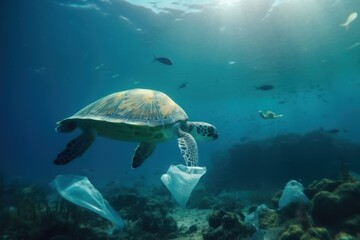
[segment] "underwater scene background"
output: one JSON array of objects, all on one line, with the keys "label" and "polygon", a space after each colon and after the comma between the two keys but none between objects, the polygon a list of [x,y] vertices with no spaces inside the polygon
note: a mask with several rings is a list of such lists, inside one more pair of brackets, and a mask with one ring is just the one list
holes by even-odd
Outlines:
[{"label": "underwater scene background", "polygon": [[[360,239],[360,152],[360,23],[357,14],[360,10],[360,0],[225,0],[171,1],[76,0],[7,0],[1,6],[0,105],[2,112],[0,120],[1,147],[0,176],[0,239],[303,239]],[[116,141],[98,136],[93,145],[79,158],[64,166],[53,165],[53,161],[71,139],[80,134],[80,129],[65,135],[54,131],[57,122],[72,115],[89,104],[109,94],[134,88],[154,89],[165,93],[185,110],[191,121],[205,121],[217,127],[219,139],[212,142],[198,142],[199,165],[208,169],[194,189],[185,209],[179,206],[160,179],[171,165],[184,164],[176,139],[159,144],[153,154],[138,169],[131,169],[131,158],[138,143]],[[85,175],[127,223],[121,231],[109,234],[111,223],[96,214],[60,198],[49,184],[58,175]],[[300,198],[283,208],[278,205],[284,187],[292,179],[304,187]],[[157,56],[171,59],[173,66],[154,61]],[[271,120],[258,112],[270,111],[280,116]]]}]

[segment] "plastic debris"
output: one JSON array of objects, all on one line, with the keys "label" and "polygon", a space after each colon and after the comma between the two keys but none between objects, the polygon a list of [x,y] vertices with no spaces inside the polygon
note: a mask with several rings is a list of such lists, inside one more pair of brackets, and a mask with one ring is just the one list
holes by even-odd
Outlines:
[{"label": "plastic debris", "polygon": [[303,193],[303,185],[295,180],[290,180],[286,185],[279,201],[279,208],[281,209],[285,207],[291,203],[296,202],[303,203],[307,205],[311,202],[310,201],[307,196]]},{"label": "plastic debris", "polygon": [[259,221],[259,214],[265,212],[272,212],[276,210],[274,210],[269,208],[264,204],[262,204],[256,207],[255,211],[254,211],[249,214],[245,216],[244,222],[252,225],[258,230],[260,226]]},{"label": "plastic debris", "polygon": [[83,176],[69,175],[59,175],[49,184],[55,188],[60,195],[67,200],[79,206],[90,210],[111,221],[114,226],[113,231],[116,230],[124,228],[124,221],[114,209],[110,205],[107,200],[105,200],[101,194],[90,182],[87,177]]},{"label": "plastic debris", "polygon": [[181,165],[171,165],[168,170],[167,173],[162,175],[161,178],[162,181],[171,193],[177,202],[181,207],[185,207],[186,204],[190,196],[192,191],[197,184],[199,180],[206,172],[206,167],[188,167],[184,165],[180,164]]}]

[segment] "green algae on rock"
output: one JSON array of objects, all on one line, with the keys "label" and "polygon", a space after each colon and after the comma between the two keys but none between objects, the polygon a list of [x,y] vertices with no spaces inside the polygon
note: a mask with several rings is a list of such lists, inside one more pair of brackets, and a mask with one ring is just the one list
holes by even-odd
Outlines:
[{"label": "green algae on rock", "polygon": [[312,200],[312,209],[311,213],[316,223],[320,225],[333,227],[343,223],[343,222],[352,218],[360,213],[360,182],[348,182],[340,185],[332,192],[325,191],[321,191],[316,194]]},{"label": "green algae on rock", "polygon": [[235,213],[222,210],[215,210],[209,217],[209,228],[203,230],[203,240],[228,240],[239,239],[243,237],[249,237],[256,232],[255,227],[248,224],[246,224],[239,220],[238,216]]},{"label": "green algae on rock", "polygon": [[304,233],[304,231],[301,226],[297,224],[292,224],[294,225],[290,225],[280,236],[279,240],[299,240],[300,238]]}]

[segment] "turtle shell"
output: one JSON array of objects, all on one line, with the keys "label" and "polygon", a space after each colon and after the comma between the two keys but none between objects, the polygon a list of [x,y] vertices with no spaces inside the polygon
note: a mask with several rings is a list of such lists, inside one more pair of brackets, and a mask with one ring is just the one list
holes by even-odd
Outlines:
[{"label": "turtle shell", "polygon": [[161,92],[147,89],[133,89],[130,90],[114,93],[104,97],[84,108],[68,119],[87,119],[103,121],[114,123],[124,123],[132,125],[147,126],[158,126],[170,124],[180,121],[184,121],[188,119],[188,117],[184,110],[165,94]]}]

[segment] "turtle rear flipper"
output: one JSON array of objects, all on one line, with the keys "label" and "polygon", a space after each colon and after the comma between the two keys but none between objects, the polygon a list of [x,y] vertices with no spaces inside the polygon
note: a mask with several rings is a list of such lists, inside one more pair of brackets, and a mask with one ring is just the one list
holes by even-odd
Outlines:
[{"label": "turtle rear flipper", "polygon": [[75,122],[76,121],[68,120],[63,120],[65,121],[61,121],[56,124],[59,125],[55,128],[56,132],[67,133],[72,131],[76,129],[77,125]]},{"label": "turtle rear flipper", "polygon": [[198,151],[197,144],[193,136],[190,134],[186,132],[182,132],[181,130],[181,137],[178,138],[178,145],[180,149],[180,151],[184,159],[187,166],[197,166],[198,164]]},{"label": "turtle rear flipper", "polygon": [[81,156],[91,145],[95,139],[96,135],[93,131],[84,131],[83,133],[69,142],[66,147],[62,152],[58,154],[57,158],[54,160],[54,164],[59,165],[64,165],[68,163],[76,158]]},{"label": "turtle rear flipper", "polygon": [[152,154],[156,146],[155,144],[150,143],[146,143],[142,142],[144,143],[140,143],[135,150],[134,157],[133,155],[132,162],[132,168],[136,168],[140,166],[144,161],[147,158]]}]

